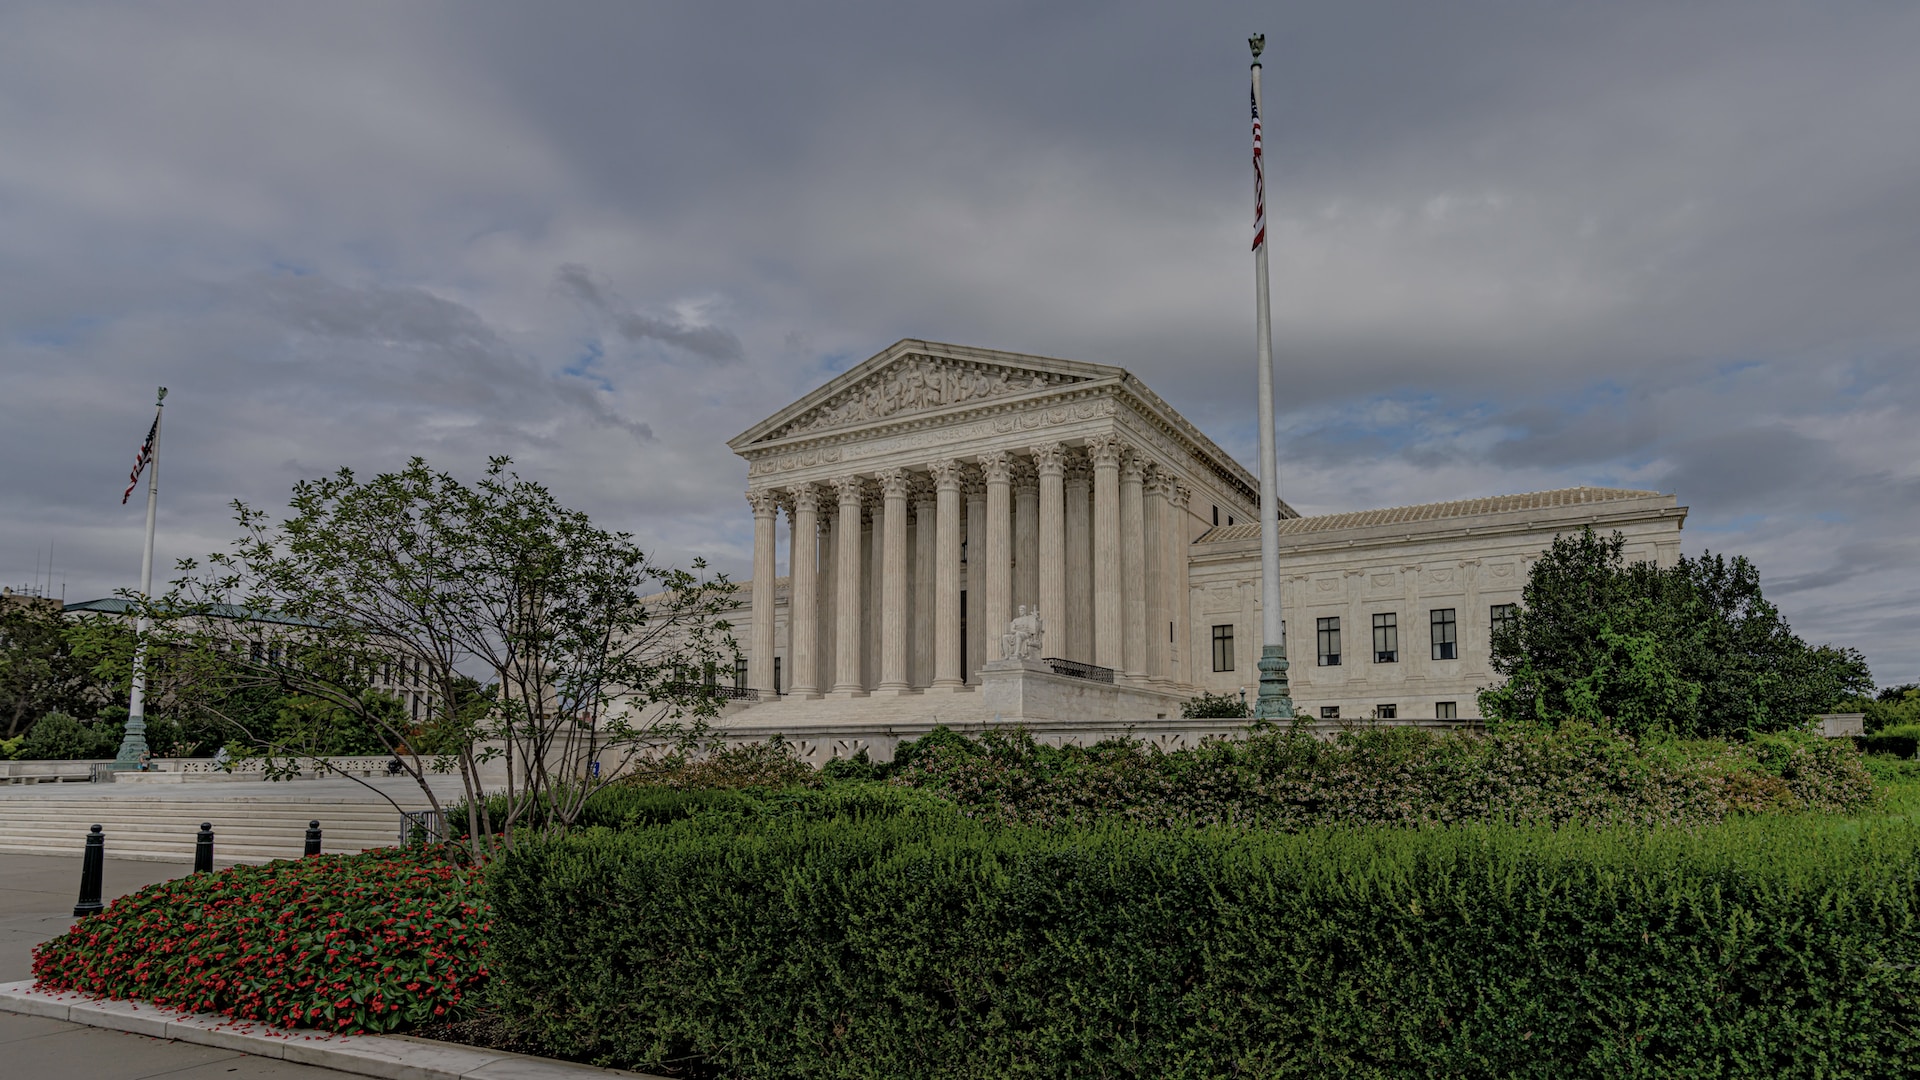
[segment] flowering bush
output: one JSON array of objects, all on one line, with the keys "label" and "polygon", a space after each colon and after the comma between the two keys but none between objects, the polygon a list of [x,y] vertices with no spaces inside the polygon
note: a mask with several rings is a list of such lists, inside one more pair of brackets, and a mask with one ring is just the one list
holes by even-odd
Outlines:
[{"label": "flowering bush", "polygon": [[388,849],[356,855],[325,856],[229,869],[162,882],[116,901],[106,910],[36,949],[33,970],[38,987],[75,991],[276,1025],[340,1031],[390,1031],[459,1015],[487,974],[481,958],[490,916],[474,869],[451,865],[433,851]]}]

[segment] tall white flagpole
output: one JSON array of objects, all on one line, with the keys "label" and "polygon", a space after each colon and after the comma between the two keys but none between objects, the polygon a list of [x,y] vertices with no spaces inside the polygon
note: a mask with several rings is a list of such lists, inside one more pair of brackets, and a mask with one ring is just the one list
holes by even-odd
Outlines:
[{"label": "tall white flagpole", "polygon": [[[112,768],[116,770],[137,769],[149,749],[145,738],[144,705],[146,683],[145,662],[149,621],[143,611],[137,618],[129,710],[121,745]],[[156,415],[148,462],[149,478],[140,596],[143,603],[151,597],[158,486],[158,453],[162,412],[167,389],[160,386],[156,406]]]},{"label": "tall white flagpole", "polygon": [[1273,397],[1273,368],[1266,226],[1264,211],[1264,168],[1261,125],[1261,54],[1264,48],[1264,34],[1248,38],[1253,57],[1251,67],[1251,94],[1256,184],[1256,208],[1254,240],[1257,324],[1259,442],[1261,495],[1262,651],[1258,666],[1261,681],[1253,715],[1260,720],[1292,720],[1294,716],[1287,675],[1288,663],[1283,642],[1278,533],[1279,507]]}]

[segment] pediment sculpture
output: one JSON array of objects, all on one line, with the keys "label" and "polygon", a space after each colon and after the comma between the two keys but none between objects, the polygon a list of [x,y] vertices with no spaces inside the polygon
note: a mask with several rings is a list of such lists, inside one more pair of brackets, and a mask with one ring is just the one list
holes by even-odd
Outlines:
[{"label": "pediment sculpture", "polygon": [[781,428],[772,437],[779,438],[884,419],[899,414],[936,409],[969,402],[1038,390],[1078,380],[1059,375],[918,357],[904,360],[835,395],[827,402]]}]

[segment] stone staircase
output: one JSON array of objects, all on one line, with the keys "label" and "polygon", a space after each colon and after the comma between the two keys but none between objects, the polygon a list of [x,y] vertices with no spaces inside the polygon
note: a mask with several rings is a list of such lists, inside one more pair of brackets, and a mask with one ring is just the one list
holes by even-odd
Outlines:
[{"label": "stone staircase", "polygon": [[[102,824],[109,858],[191,862],[200,823],[211,822],[215,833],[215,857],[217,864],[254,863],[301,856],[309,820],[321,822],[323,852],[342,853],[396,845],[400,837],[401,815],[382,793],[409,811],[427,810],[429,803],[412,780],[373,780],[377,792],[347,780],[317,780],[278,784],[131,785],[106,784],[0,787],[0,851],[80,856],[91,824]],[[443,805],[458,798],[458,781],[447,778],[435,781],[435,790]]]}]

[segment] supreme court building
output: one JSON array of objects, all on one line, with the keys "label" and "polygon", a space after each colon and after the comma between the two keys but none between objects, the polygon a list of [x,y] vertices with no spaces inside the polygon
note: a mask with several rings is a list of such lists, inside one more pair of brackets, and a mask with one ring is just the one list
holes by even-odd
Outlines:
[{"label": "supreme court building", "polygon": [[[758,700],[731,708],[721,727],[743,738],[780,733],[816,759],[891,745],[933,727],[1020,723],[1045,739],[1081,741],[1124,732],[1177,746],[1235,723],[1180,721],[1180,703],[1198,691],[1256,693],[1260,624],[1258,485],[1255,477],[1133,375],[1117,367],[905,339],[844,373],[729,442],[746,462],[755,533],[753,573],[733,624],[746,658],[736,677]],[[1324,720],[1446,723],[1477,718],[1476,691],[1497,681],[1488,664],[1490,630],[1519,600],[1530,562],[1560,534],[1588,526],[1626,534],[1628,558],[1674,562],[1686,509],[1659,492],[1585,487],[1311,517],[1280,506],[1283,595],[1292,695],[1301,711]],[[1029,658],[1003,658],[1003,637],[1020,609],[1037,610],[1045,631]],[[775,577],[783,541],[789,574]]]}]

